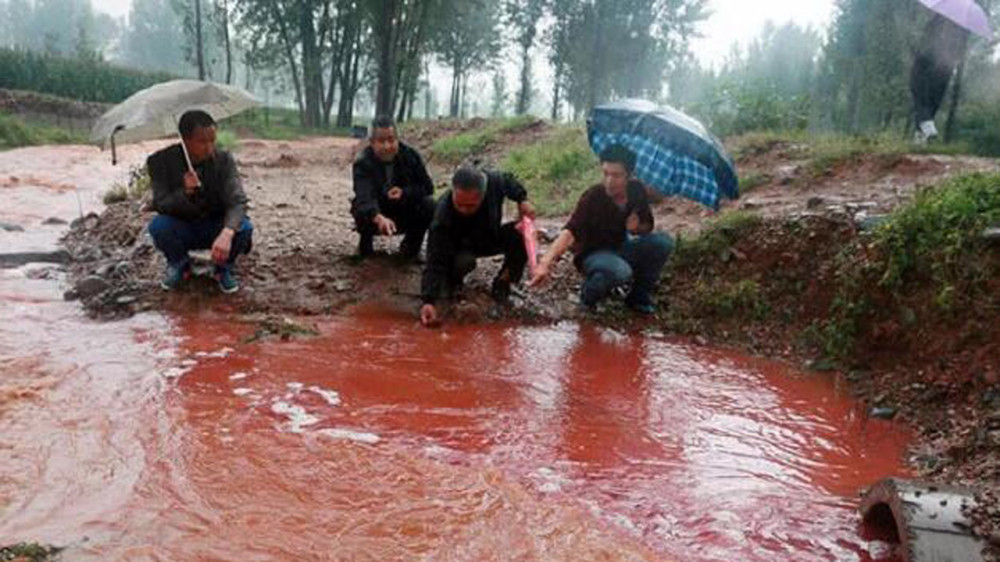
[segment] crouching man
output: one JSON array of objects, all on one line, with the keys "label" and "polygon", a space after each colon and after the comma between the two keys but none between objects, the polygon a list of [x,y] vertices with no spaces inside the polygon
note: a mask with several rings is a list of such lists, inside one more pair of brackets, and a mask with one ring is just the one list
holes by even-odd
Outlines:
[{"label": "crouching man", "polygon": [[[233,293],[239,290],[239,284],[233,272],[233,267],[238,256],[248,253],[251,249],[253,228],[246,214],[247,200],[232,154],[216,148],[216,123],[210,115],[202,111],[189,111],[181,117],[179,125],[182,142],[168,147],[150,156],[147,161],[153,193],[153,208],[158,214],[150,223],[148,229],[155,245],[166,257],[167,267],[161,286],[166,290],[176,289],[182,282],[190,277],[191,265],[189,254],[191,250],[211,249],[215,277],[222,292]],[[189,168],[185,150],[192,164]]]},{"label": "crouching man", "polygon": [[535,269],[531,285],[539,286],[549,278],[552,267],[567,250],[573,250],[575,266],[584,276],[580,299],[582,307],[590,310],[616,288],[632,284],[624,304],[640,314],[652,314],[655,310],[652,294],[673,247],[673,240],[666,234],[653,232],[654,221],[644,184],[632,177],[636,159],[635,153],[620,145],[611,145],[600,154],[603,182],[590,188],[581,196],[571,217],[557,239]]},{"label": "crouching man", "polygon": [[502,223],[504,201],[508,199],[517,203],[519,219],[525,216],[534,217],[534,210],[527,200],[527,193],[521,184],[509,174],[483,172],[470,167],[463,167],[456,171],[452,180],[452,189],[440,198],[428,236],[427,262],[422,277],[422,295],[423,305],[420,312],[421,322],[426,326],[438,323],[436,303],[441,297],[452,295],[462,287],[465,277],[475,269],[478,258],[503,254],[504,262],[492,284],[491,295],[495,301],[503,303],[508,300],[512,285],[520,281],[528,258],[523,237],[515,227],[515,222]]}]

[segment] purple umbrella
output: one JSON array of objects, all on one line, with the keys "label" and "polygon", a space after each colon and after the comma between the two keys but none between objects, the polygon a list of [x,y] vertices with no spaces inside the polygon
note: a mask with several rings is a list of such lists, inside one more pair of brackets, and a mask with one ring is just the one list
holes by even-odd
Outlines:
[{"label": "purple umbrella", "polygon": [[917,0],[922,4],[934,12],[938,13],[960,26],[987,39],[993,39],[993,32],[986,12],[973,0]]}]

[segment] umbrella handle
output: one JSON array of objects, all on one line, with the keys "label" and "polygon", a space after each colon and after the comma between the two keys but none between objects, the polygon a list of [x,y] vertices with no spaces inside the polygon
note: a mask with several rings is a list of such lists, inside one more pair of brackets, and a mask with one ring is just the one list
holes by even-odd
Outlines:
[{"label": "umbrella handle", "polygon": [[200,178],[198,178],[197,174],[194,169],[185,143],[182,135],[178,129],[178,136],[187,165],[190,172],[194,174],[198,180],[198,186],[201,186]]},{"label": "umbrella handle", "polygon": [[114,129],[110,137],[110,141],[112,153],[112,164],[113,166],[117,165],[116,146],[115,135],[120,131],[125,129],[125,125],[117,125]]}]

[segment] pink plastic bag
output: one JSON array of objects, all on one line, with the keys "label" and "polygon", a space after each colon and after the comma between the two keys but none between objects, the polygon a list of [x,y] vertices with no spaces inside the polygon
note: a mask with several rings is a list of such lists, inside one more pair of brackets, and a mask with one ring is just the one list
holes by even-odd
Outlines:
[{"label": "pink plastic bag", "polygon": [[521,233],[524,239],[525,247],[528,258],[529,273],[533,274],[537,264],[537,235],[533,219],[529,217],[525,216],[518,223],[516,227]]}]

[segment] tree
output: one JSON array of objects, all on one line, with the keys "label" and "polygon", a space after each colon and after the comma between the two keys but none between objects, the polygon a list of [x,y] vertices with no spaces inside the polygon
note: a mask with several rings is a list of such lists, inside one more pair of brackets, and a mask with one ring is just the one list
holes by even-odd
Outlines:
[{"label": "tree", "polygon": [[606,100],[624,96],[660,97],[665,79],[687,54],[690,40],[696,32],[696,25],[707,17],[706,0],[597,0],[583,3],[566,0],[554,0],[552,11],[555,23],[549,40],[553,48],[552,58],[558,92],[566,97],[576,113],[587,110]]},{"label": "tree", "polygon": [[819,91],[824,105],[830,108],[823,120],[829,125],[853,133],[875,130],[883,130],[895,124],[901,128],[907,121],[909,111],[908,104],[899,104],[900,100],[909,100],[908,77],[917,34],[922,27],[921,20],[930,16],[930,12],[917,3],[904,0],[838,0],[834,19],[829,32],[830,39],[824,48],[821,61]]},{"label": "tree", "polygon": [[215,20],[218,27],[218,33],[222,39],[225,53],[226,69],[225,80],[226,84],[232,84],[233,78],[233,49],[230,31],[230,11],[229,4],[230,0],[216,0],[215,7]]},{"label": "tree", "polygon": [[533,92],[531,82],[531,66],[532,62],[531,51],[537,35],[539,22],[544,14],[546,0],[507,0],[504,5],[505,18],[506,22],[513,30],[515,34],[515,43],[519,47],[521,59],[520,83],[516,99],[515,114],[522,115],[527,113],[531,104]]},{"label": "tree", "polygon": [[164,71],[184,75],[189,74],[189,68],[185,62],[183,46],[185,42],[181,19],[171,5],[169,0],[133,0],[127,25],[123,35],[121,54],[123,61],[132,67]]},{"label": "tree", "polygon": [[377,59],[376,115],[393,114],[396,80],[397,40],[399,34],[398,25],[403,6],[403,0],[371,0],[370,5],[370,13],[374,38],[376,43]]},{"label": "tree", "polygon": [[491,2],[479,2],[472,0],[454,2],[451,6],[446,6],[447,12],[438,16],[448,22],[434,35],[433,48],[441,61],[452,69],[452,81],[449,111],[450,117],[459,117],[462,108],[463,94],[467,88],[468,74],[474,70],[488,67],[500,50],[500,39],[498,30],[499,16],[496,5]]},{"label": "tree", "polygon": [[239,4],[241,26],[260,40],[254,43],[258,50],[254,57],[255,62],[266,68],[277,68],[285,64],[295,92],[295,99],[298,106],[302,125],[311,128],[319,127],[322,123],[322,110],[324,95],[323,58],[327,50],[326,39],[330,30],[333,6],[332,0],[243,0]]},{"label": "tree", "polygon": [[0,48],[5,48],[10,47],[13,43],[13,32],[14,26],[10,16],[8,2],[5,0],[0,0]]},{"label": "tree", "polygon": [[501,68],[494,72],[492,79],[491,116],[495,118],[505,117],[506,112],[506,108],[508,101],[508,97],[506,79],[505,75]]}]

